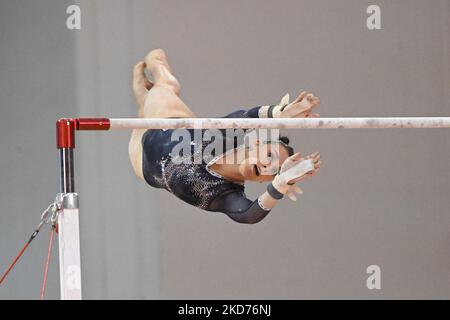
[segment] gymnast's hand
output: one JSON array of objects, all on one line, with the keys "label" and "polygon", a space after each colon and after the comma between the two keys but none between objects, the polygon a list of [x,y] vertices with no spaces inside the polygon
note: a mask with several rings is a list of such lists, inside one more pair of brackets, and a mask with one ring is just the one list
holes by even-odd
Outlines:
[{"label": "gymnast's hand", "polygon": [[297,153],[285,160],[285,161],[281,167],[279,174],[276,175],[271,184],[279,193],[286,195],[292,200],[296,201],[295,193],[302,194],[302,190],[294,184],[314,175],[315,176],[318,172],[321,164],[320,153],[316,152],[303,158],[300,153]]},{"label": "gymnast's hand", "polygon": [[280,175],[282,175],[300,163],[305,160],[312,160],[314,166],[313,170],[303,175],[299,176],[285,182],[291,185],[306,179],[306,178],[311,177],[317,175],[321,165],[321,157],[319,152],[316,152],[304,157],[299,153],[297,153],[290,157],[286,159],[281,167],[280,171]]},{"label": "gymnast's hand", "polygon": [[317,113],[314,113],[314,109],[318,107],[320,103],[320,101],[314,94],[303,91],[293,102],[289,103],[285,106],[279,106],[274,109],[273,114],[273,118],[316,118],[321,116]]}]

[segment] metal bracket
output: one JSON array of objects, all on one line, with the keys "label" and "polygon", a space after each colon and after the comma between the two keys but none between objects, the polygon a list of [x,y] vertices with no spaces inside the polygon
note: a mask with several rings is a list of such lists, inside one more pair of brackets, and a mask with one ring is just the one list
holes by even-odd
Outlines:
[{"label": "metal bracket", "polygon": [[56,202],[60,204],[61,204],[61,209],[75,209],[79,208],[78,195],[77,193],[59,193],[56,198]]}]

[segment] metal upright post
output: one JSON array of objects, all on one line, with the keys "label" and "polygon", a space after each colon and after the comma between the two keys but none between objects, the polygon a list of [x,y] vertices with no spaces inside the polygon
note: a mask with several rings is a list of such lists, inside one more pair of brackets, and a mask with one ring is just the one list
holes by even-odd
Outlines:
[{"label": "metal upright post", "polygon": [[60,193],[58,197],[62,207],[58,219],[59,252],[60,270],[60,285],[61,299],[66,300],[77,300],[81,299],[81,274],[80,251],[79,222],[79,217],[78,196],[75,192],[74,179],[74,157],[76,121],[73,119],[61,119],[57,121],[57,147],[59,151],[60,177]]}]

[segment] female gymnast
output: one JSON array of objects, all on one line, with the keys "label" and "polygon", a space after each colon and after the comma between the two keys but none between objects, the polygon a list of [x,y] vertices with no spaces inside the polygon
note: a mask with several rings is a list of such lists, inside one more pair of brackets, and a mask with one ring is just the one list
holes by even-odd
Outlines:
[{"label": "female gymnast", "polygon": [[[299,152],[295,154],[286,137],[271,141],[256,140],[249,146],[233,143],[231,148],[226,149],[222,154],[214,154],[213,158],[200,161],[175,161],[175,157],[172,153],[174,146],[180,142],[172,138],[173,130],[156,130],[134,129],[129,144],[129,156],[136,175],[155,188],[163,188],[185,202],[207,211],[222,212],[238,223],[254,224],[264,219],[273,207],[286,195],[293,200],[297,199],[294,194],[303,192],[295,183],[316,175],[321,165],[319,152],[303,157]],[[196,118],[196,116],[180,98],[180,85],[174,75],[163,50],[159,49],[152,51],[134,67],[133,82],[133,89],[139,108],[139,118]],[[287,95],[279,105],[255,107],[249,110],[235,111],[226,118],[259,118],[320,117],[312,111],[320,104],[319,99],[312,94],[302,92],[295,101],[289,103]],[[249,200],[244,193],[244,185],[245,181],[268,182],[267,190],[254,201]],[[206,144],[193,139],[195,130],[190,130],[193,150],[205,151]],[[151,82],[145,73],[146,68],[151,76]],[[194,151],[188,157],[192,160],[196,155]],[[309,167],[304,165],[309,162]]]}]

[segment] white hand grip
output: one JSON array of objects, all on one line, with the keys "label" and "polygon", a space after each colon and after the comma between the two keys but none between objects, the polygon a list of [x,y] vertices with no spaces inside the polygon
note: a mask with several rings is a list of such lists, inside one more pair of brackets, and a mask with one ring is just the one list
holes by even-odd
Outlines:
[{"label": "white hand grip", "polygon": [[314,170],[314,164],[313,160],[309,159],[308,160],[304,160],[298,164],[284,172],[280,174],[286,182],[296,179]]}]

